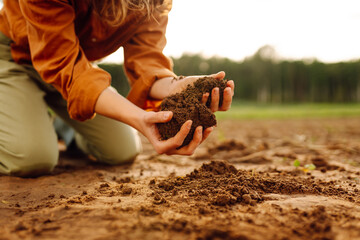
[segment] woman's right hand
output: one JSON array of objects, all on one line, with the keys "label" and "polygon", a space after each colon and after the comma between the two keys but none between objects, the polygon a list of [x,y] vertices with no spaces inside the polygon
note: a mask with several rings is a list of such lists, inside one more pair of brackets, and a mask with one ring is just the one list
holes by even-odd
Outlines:
[{"label": "woman's right hand", "polygon": [[182,126],[179,132],[173,137],[167,140],[161,140],[161,137],[157,128],[156,123],[164,123],[170,121],[173,115],[172,111],[163,111],[161,112],[145,112],[141,124],[139,131],[148,139],[153,146],[157,153],[171,155],[175,154],[184,155],[192,155],[196,149],[209,135],[213,129],[212,127],[208,128],[203,131],[202,126],[198,126],[195,131],[194,136],[192,140],[188,145],[178,149],[182,144],[189,132],[192,124],[191,120],[186,121]]},{"label": "woman's right hand", "polygon": [[152,112],[147,112],[132,103],[109,87],[102,92],[99,97],[95,106],[95,112],[104,116],[120,121],[133,127],[143,134],[150,142],[158,153],[172,155],[170,154],[188,155],[192,155],[201,142],[207,138],[213,129],[214,128],[208,128],[203,131],[201,126],[197,127],[193,138],[190,144],[179,149],[175,149],[180,147],[190,130],[192,122],[190,120],[184,123],[179,132],[173,137],[167,140],[162,140],[159,132],[155,123],[164,123],[170,121],[173,115],[172,111]]}]

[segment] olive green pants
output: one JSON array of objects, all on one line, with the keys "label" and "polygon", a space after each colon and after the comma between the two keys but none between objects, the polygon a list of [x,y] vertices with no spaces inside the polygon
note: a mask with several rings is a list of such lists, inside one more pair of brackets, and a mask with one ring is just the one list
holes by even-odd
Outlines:
[{"label": "olive green pants", "polygon": [[11,40],[0,32],[0,174],[23,176],[31,176],[45,174],[51,172],[58,162],[59,154],[56,134],[53,125],[52,119],[49,114],[49,108],[52,110],[76,131],[75,138],[78,147],[86,154],[91,155],[101,162],[114,165],[134,160],[141,150],[140,138],[134,129],[120,122],[98,115],[93,119],[82,122],[71,119],[67,113],[66,102],[52,86],[44,82],[32,66],[20,65],[14,62],[11,56],[10,47]]}]

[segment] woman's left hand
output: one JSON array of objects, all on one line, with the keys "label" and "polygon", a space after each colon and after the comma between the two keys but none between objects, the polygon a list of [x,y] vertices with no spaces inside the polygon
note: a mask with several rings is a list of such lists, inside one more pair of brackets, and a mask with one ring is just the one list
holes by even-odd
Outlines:
[{"label": "woman's left hand", "polygon": [[[224,90],[223,97],[223,101],[220,107],[220,105],[219,99],[220,101],[220,95],[219,88],[217,87],[212,89],[211,98],[210,109],[212,112],[221,111],[226,111],[230,109],[234,92],[234,81],[232,80],[228,80],[227,82],[227,86]],[[206,76],[213,77],[220,80],[224,79],[226,73],[222,71],[215,74],[207,75],[194,76],[190,76],[184,77],[180,79],[173,83],[171,87],[170,94],[172,94],[180,92],[186,88],[189,84],[192,84],[198,79]],[[210,93],[204,93],[203,96],[202,103],[206,103]]]}]

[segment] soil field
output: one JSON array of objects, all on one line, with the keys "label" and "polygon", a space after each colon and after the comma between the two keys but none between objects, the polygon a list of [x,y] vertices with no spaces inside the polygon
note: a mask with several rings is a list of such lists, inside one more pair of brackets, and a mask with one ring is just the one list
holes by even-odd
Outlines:
[{"label": "soil field", "polygon": [[62,153],[59,164],[52,175],[25,179],[0,175],[0,239],[95,239],[99,240],[124,239],[235,239],[243,240],[284,239],[350,239],[360,239],[360,117],[350,118],[278,120],[221,120],[213,133],[192,157],[157,155],[144,139],[144,152],[130,165],[110,167],[98,164],[86,159],[72,158]]}]

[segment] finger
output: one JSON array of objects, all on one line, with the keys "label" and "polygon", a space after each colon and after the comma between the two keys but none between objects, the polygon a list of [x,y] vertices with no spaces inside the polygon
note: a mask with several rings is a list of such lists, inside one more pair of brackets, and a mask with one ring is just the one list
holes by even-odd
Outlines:
[{"label": "finger", "polygon": [[148,123],[162,123],[170,121],[173,115],[173,112],[169,111],[163,111],[159,112],[150,112],[146,115],[145,120]]},{"label": "finger", "polygon": [[230,87],[226,87],[224,91],[223,98],[222,106],[218,109],[221,111],[226,111],[230,109],[232,101],[232,91]]},{"label": "finger", "polygon": [[186,146],[178,150],[177,149],[177,154],[186,155],[192,155],[197,147],[199,146],[202,140],[202,136],[203,128],[202,126],[198,126],[195,131],[192,141]]},{"label": "finger", "polygon": [[229,80],[227,83],[227,87],[230,87],[232,92],[232,95],[234,95],[234,87],[235,89],[234,81],[233,80]]},{"label": "finger", "polygon": [[219,88],[217,87],[215,88],[213,88],[211,96],[210,110],[213,112],[214,112],[218,111],[219,103]]},{"label": "finger", "polygon": [[193,121],[189,120],[182,125],[179,132],[173,137],[165,141],[159,141],[157,147],[157,152],[160,153],[167,153],[174,149],[175,149],[181,146],[183,143],[191,128],[192,122]]},{"label": "finger", "polygon": [[225,75],[225,72],[224,71],[220,71],[220,72],[213,74],[210,75],[210,76],[220,80],[223,79],[224,79]]},{"label": "finger", "polygon": [[186,146],[181,148],[177,150],[172,150],[168,153],[166,154],[173,154],[188,155],[192,155],[195,151],[202,141],[203,135],[202,137],[203,128],[202,126],[198,126],[195,131],[194,134],[192,141]]},{"label": "finger", "polygon": [[203,136],[201,142],[201,143],[206,140],[213,130],[215,128],[212,127],[208,127],[210,128],[206,128],[203,132]]},{"label": "finger", "polygon": [[206,103],[208,99],[210,94],[208,93],[204,93],[201,101],[202,104],[206,104]]},{"label": "finger", "polygon": [[187,136],[190,131],[192,124],[192,120],[187,120],[182,126],[179,132],[172,138],[175,143],[176,147],[177,147],[181,146],[183,142]]}]

